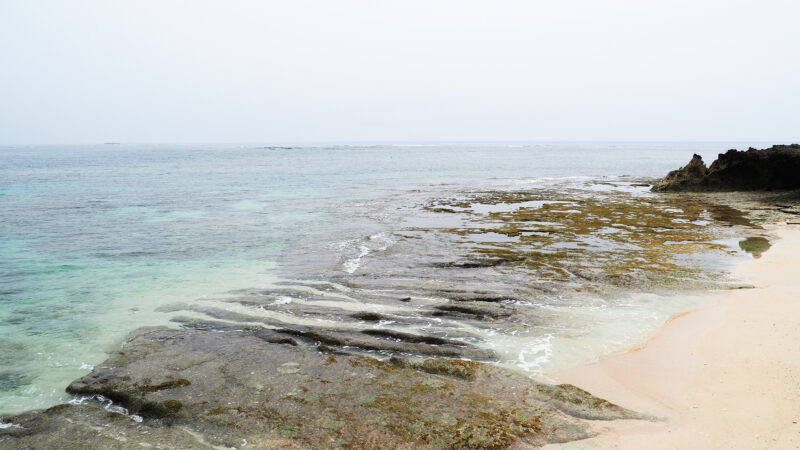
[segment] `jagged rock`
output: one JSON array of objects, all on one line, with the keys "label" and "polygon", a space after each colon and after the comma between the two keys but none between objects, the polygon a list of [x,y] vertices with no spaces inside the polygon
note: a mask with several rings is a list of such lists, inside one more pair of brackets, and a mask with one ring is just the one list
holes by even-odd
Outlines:
[{"label": "jagged rock", "polygon": [[689,163],[685,166],[673,171],[669,172],[665,178],[655,183],[651,190],[656,191],[679,190],[688,186],[692,186],[700,184],[707,174],[708,170],[700,155],[694,154]]},{"label": "jagged rock", "polygon": [[707,168],[699,155],[695,154],[692,159],[686,166],[671,172],[664,178],[655,183],[651,190],[656,192],[685,191],[701,192],[706,191],[720,191],[787,190],[800,188],[800,144],[776,145],[768,149],[759,150],[752,148],[746,151],[729,150],[721,155]]},{"label": "jagged rock", "polygon": [[531,446],[584,438],[593,434],[582,418],[601,419],[635,418],[640,416],[568,385],[540,385],[523,376],[484,363],[444,359],[410,360],[395,358],[389,363],[362,356],[325,353],[309,346],[269,341],[249,331],[151,329],[138,334],[124,348],[86,376],[72,383],[67,390],[76,395],[101,395],[143,419],[139,424],[129,416],[84,405],[63,405],[2,420],[19,426],[0,429],[0,448],[189,448],[219,446],[228,448],[353,448],[502,448],[517,444]]}]

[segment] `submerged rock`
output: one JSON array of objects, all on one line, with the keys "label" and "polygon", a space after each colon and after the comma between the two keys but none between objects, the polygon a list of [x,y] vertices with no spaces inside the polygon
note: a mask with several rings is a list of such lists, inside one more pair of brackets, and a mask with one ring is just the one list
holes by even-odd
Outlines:
[{"label": "submerged rock", "polygon": [[153,329],[142,332],[88,375],[72,383],[67,391],[79,396],[103,396],[143,419],[139,424],[128,416],[84,405],[64,405],[3,420],[20,426],[0,429],[0,448],[135,448],[148,447],[191,448],[201,446],[276,448],[329,448],[348,447],[371,448],[504,448],[516,443],[532,445],[586,438],[593,433],[581,418],[600,419],[635,418],[639,415],[604,401],[574,387],[543,385],[497,367],[472,361],[437,359],[420,360],[395,358],[389,363],[363,356],[322,353],[312,347],[269,341],[249,331],[229,331]]},{"label": "submerged rock", "polygon": [[739,242],[739,247],[744,251],[751,254],[756,258],[758,258],[771,247],[771,245],[768,239],[763,237],[747,237],[747,238]]},{"label": "submerged rock", "polygon": [[679,191],[714,191],[787,190],[800,188],[800,144],[776,145],[768,149],[759,150],[751,148],[746,151],[729,150],[721,155],[708,168],[697,153],[686,166],[671,172],[664,178],[655,183],[651,190],[656,192]]}]

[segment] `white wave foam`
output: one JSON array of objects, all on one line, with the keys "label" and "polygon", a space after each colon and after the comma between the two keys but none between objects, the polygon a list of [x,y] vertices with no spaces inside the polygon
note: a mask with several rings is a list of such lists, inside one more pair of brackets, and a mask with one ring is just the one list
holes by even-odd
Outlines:
[{"label": "white wave foam", "polygon": [[357,270],[361,263],[362,258],[371,252],[368,246],[362,245],[360,248],[360,252],[358,256],[354,258],[348,260],[343,263],[343,266],[346,272],[351,273],[355,272]]},{"label": "white wave foam", "polygon": [[271,304],[274,305],[279,305],[288,304],[292,302],[292,298],[287,296],[280,296]]},{"label": "white wave foam", "polygon": [[22,428],[20,425],[12,423],[6,423],[0,422],[0,429],[17,428]]},{"label": "white wave foam", "polygon": [[383,251],[387,249],[396,242],[390,237],[388,233],[382,232],[377,234],[369,236],[369,240],[377,243],[381,243],[375,250],[379,251]]},{"label": "white wave foam", "polygon": [[130,414],[126,408],[116,405],[109,399],[101,395],[93,395],[91,396],[85,396],[73,398],[67,402],[68,404],[81,405],[95,401],[101,403],[105,411],[121,414],[134,420],[135,422],[140,423],[144,420],[142,417],[134,414]]},{"label": "white wave foam", "polygon": [[349,247],[358,242],[361,239],[347,239],[349,240],[345,240],[328,244],[328,248],[335,250],[344,250],[344,249]]},{"label": "white wave foam", "polygon": [[580,175],[575,175],[571,176],[551,177],[542,177],[518,179],[508,179],[500,180],[499,183],[508,184],[514,186],[532,185],[551,184],[572,183],[570,182],[588,181],[599,178],[597,177],[586,176]]},{"label": "white wave foam", "polygon": [[[347,260],[343,264],[344,270],[349,273],[353,273],[359,268],[364,257],[373,252],[377,252],[384,251],[396,242],[386,232],[382,232],[370,236],[364,240],[358,248],[359,252],[358,256]],[[353,242],[354,240],[344,241],[342,242]]]},{"label": "white wave foam", "polygon": [[537,375],[541,375],[543,366],[550,361],[552,357],[552,334],[545,334],[535,340],[533,344],[527,348],[520,351],[518,355],[518,359],[517,366],[523,370],[533,373]]}]

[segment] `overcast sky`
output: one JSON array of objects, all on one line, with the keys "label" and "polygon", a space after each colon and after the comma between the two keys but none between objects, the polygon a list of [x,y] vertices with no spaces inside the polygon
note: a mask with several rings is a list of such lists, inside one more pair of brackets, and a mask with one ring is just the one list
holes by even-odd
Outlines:
[{"label": "overcast sky", "polygon": [[127,142],[226,142],[503,140],[763,140],[780,142],[800,140],[800,1],[673,0],[665,1],[534,0],[522,1],[410,0],[230,1],[0,0],[0,144]]}]

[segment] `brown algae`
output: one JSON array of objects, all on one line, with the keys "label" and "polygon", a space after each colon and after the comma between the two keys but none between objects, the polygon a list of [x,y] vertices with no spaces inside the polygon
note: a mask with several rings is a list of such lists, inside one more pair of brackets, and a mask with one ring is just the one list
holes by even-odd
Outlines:
[{"label": "brown algae", "polygon": [[543,190],[528,192],[490,192],[475,194],[467,201],[437,201],[426,207],[429,211],[456,206],[470,216],[462,227],[428,229],[431,231],[458,236],[469,251],[466,261],[446,261],[438,266],[468,268],[491,267],[501,270],[521,269],[529,273],[533,282],[580,283],[583,289],[603,285],[637,287],[667,287],[684,283],[688,279],[711,279],[715,274],[688,263],[691,256],[712,253],[725,254],[730,248],[714,241],[730,226],[755,227],[743,212],[729,206],[711,203],[701,199],[683,196],[632,195],[624,192],[587,193],[583,191],[563,192]]}]

